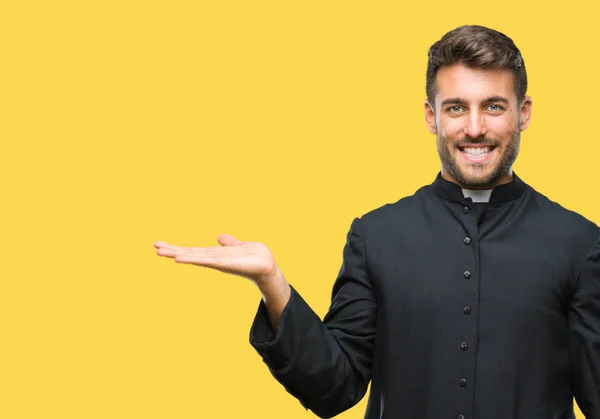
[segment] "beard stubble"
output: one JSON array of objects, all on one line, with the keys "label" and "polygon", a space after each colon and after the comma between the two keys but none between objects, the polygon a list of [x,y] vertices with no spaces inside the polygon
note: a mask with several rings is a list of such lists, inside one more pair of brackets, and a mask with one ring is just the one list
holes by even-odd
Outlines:
[{"label": "beard stubble", "polygon": [[[453,177],[463,185],[475,187],[482,187],[493,184],[501,177],[509,172],[517,157],[520,146],[520,131],[517,129],[512,133],[511,138],[505,149],[499,161],[489,174],[485,174],[472,176],[462,171],[450,149],[458,150],[458,147],[464,147],[470,145],[484,145],[493,146],[497,148],[500,143],[498,139],[482,137],[475,138],[471,138],[467,136],[457,141],[453,141],[438,133],[437,140],[438,153],[444,170],[448,171]],[[473,167],[481,169],[485,166],[480,163],[470,163]]]}]

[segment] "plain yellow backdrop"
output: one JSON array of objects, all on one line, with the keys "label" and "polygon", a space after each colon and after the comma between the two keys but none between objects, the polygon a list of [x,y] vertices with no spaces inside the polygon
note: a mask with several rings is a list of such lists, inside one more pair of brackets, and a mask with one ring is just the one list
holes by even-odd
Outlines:
[{"label": "plain yellow backdrop", "polygon": [[[427,132],[422,114],[427,48],[448,30],[463,24],[483,24],[511,35],[524,54],[534,106],[532,124],[524,134],[515,172],[542,193],[598,223],[600,219],[598,191],[598,43],[597,2],[506,2],[206,1],[51,1],[1,0],[0,5],[0,167],[2,196],[0,210],[0,418],[314,418],[277,383],[249,344],[248,333],[260,296],[249,281],[156,257],[152,244],[156,239],[184,245],[213,245],[218,234],[226,231],[244,240],[261,240],[271,248],[288,279],[321,316],[325,314],[351,219],[409,194],[433,180],[439,168],[434,137]],[[362,418],[367,399],[339,418]]]}]

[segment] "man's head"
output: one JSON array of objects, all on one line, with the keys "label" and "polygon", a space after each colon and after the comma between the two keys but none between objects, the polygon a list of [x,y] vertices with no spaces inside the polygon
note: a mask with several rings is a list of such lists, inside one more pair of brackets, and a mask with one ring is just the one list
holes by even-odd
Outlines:
[{"label": "man's head", "polygon": [[494,30],[479,26],[462,26],[448,33],[430,48],[427,72],[425,114],[429,130],[437,135],[437,144],[442,166],[442,176],[467,188],[490,188],[512,180],[512,165],[517,157],[520,141],[520,132],[528,127],[531,111],[531,98],[526,96],[527,80],[524,62],[519,51],[510,38]]}]

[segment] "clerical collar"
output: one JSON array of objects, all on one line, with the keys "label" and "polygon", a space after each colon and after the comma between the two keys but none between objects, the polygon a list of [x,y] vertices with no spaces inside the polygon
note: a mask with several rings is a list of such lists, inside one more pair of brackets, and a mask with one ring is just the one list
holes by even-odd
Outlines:
[{"label": "clerical collar", "polygon": [[466,198],[470,198],[474,203],[488,203],[490,199],[492,193],[492,189],[484,190],[462,189],[463,196]]},{"label": "clerical collar", "polygon": [[[524,192],[526,188],[526,184],[513,172],[513,181],[496,187],[492,190],[489,199],[489,203],[496,203],[507,202],[519,198]],[[438,172],[436,179],[432,184],[435,193],[443,199],[456,202],[460,202],[465,200],[466,196],[463,196],[463,190],[459,185],[445,179],[441,176],[441,172]]]}]

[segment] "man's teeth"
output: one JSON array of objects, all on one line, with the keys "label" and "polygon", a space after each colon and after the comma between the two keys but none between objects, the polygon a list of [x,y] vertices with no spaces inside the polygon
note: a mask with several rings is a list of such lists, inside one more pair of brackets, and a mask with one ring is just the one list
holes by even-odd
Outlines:
[{"label": "man's teeth", "polygon": [[479,147],[475,148],[467,147],[463,149],[464,153],[469,155],[472,156],[482,156],[487,154],[491,151],[490,147]]}]

